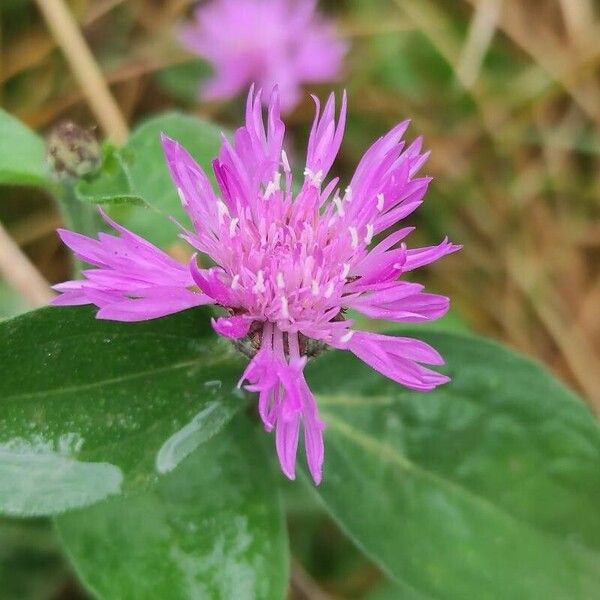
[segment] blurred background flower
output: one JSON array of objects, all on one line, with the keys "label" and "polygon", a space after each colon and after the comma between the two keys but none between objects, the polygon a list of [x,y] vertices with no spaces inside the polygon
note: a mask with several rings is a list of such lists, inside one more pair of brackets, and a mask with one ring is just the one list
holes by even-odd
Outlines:
[{"label": "blurred background flower", "polygon": [[198,5],[190,22],[183,27],[179,37],[185,47],[211,64],[215,74],[201,85],[201,98],[205,100],[227,99],[246,92],[250,84],[255,83],[260,88],[271,90],[275,85],[279,86],[282,110],[286,112],[295,107],[300,98],[300,88],[303,83],[327,82],[337,78],[341,75],[342,60],[347,48],[345,43],[337,39],[333,25],[316,12],[317,0],[213,0]]}]

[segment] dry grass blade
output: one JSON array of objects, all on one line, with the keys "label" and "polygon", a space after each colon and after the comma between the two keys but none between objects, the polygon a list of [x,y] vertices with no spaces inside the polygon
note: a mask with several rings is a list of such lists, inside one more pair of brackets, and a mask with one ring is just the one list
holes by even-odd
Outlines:
[{"label": "dry grass blade", "polygon": [[29,305],[34,308],[46,305],[54,296],[48,283],[29,259],[12,239],[4,227],[0,223],[0,271],[7,282],[12,288],[19,292]]},{"label": "dry grass blade", "polygon": [[101,71],[83,37],[74,18],[69,11],[63,0],[36,0],[56,40],[70,65],[71,69],[100,124],[107,134],[118,144],[124,143],[128,136],[128,126],[116,102],[111,94]]},{"label": "dry grass blade", "polygon": [[459,79],[465,88],[470,89],[477,78],[486,53],[492,40],[495,31],[500,10],[501,0],[482,0],[475,8],[468,35],[460,57],[456,72]]}]

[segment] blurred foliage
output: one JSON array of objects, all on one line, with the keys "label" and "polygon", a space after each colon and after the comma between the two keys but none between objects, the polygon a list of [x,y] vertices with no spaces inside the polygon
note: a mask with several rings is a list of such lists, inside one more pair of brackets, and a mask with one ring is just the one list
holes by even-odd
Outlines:
[{"label": "blurred foliage", "polygon": [[0,586],[2,597],[8,600],[46,600],[55,596],[68,582],[68,570],[48,520],[12,521],[0,519]]},{"label": "blurred foliage", "polygon": [[[432,153],[427,169],[435,179],[426,203],[411,221],[418,226],[415,237],[424,244],[436,243],[445,234],[466,246],[461,254],[432,266],[427,273],[429,287],[453,297],[454,311],[441,326],[468,328],[493,336],[542,360],[584,395],[594,409],[600,412],[600,280],[600,13],[593,0],[345,0],[322,2],[352,45],[343,86],[348,88],[350,116],[337,170],[347,179],[366,146],[397,122],[409,116],[413,121],[409,136],[423,135]],[[178,48],[173,30],[192,9],[190,0],[74,0],[70,2],[129,123],[133,126],[162,111],[181,108],[200,117],[214,119],[230,130],[238,124],[242,101],[203,104],[196,101],[198,82],[209,70]],[[32,1],[2,0],[0,7],[0,106],[42,134],[67,117],[87,127],[96,123]],[[292,522],[293,546],[300,562],[293,579],[296,598],[361,598],[380,576],[341,541],[330,521],[318,514],[299,517],[297,528]],[[68,259],[53,233],[61,218],[45,193],[33,188],[2,188],[0,219],[51,283],[64,279],[69,269]],[[301,157],[301,144],[313,114],[308,98],[287,120]],[[0,287],[0,319],[26,309],[25,303],[4,286]],[[374,598],[411,598],[383,587]],[[123,182],[121,166],[113,156],[115,180]],[[78,189],[84,197],[96,183],[91,179]],[[318,552],[329,547],[330,565]],[[324,588],[330,596],[314,596],[314,589]],[[29,597],[16,588],[11,598]],[[171,247],[172,253],[181,257],[181,248]],[[33,176],[43,177],[37,164]]]}]

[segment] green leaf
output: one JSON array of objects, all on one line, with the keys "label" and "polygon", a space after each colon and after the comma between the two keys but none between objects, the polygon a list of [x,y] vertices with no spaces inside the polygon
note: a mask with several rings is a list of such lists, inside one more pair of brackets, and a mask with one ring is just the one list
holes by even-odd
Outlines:
[{"label": "green leaf", "polygon": [[3,482],[3,487],[0,491],[0,508],[4,514],[21,516],[46,515],[75,506],[83,506],[120,492],[123,478],[121,470],[114,465],[101,462],[81,462],[65,457],[62,453],[75,453],[81,439],[77,434],[69,432],[57,438],[56,445],[61,447],[55,449],[52,441],[41,438],[14,437],[0,446],[0,477]]},{"label": "green leaf", "polygon": [[129,498],[116,498],[57,518],[58,529],[68,553],[80,576],[90,590],[101,599],[133,598],[178,600],[223,598],[241,600],[283,600],[287,586],[288,552],[284,518],[278,491],[271,469],[271,462],[263,451],[262,436],[246,418],[237,418],[219,435],[194,452],[177,470],[163,479],[152,492]]},{"label": "green leaf", "polygon": [[418,598],[431,599],[589,599],[598,596],[600,576],[600,427],[583,403],[537,365],[491,342],[452,334],[431,332],[418,335],[439,349],[448,362],[445,371],[453,377],[452,383],[428,394],[409,391],[379,375],[348,354],[331,353],[309,368],[309,380],[319,400],[323,420],[327,423],[325,473],[318,493],[333,517],[352,538],[392,578]]},{"label": "green leaf", "polygon": [[[50,514],[89,504],[121,490],[128,492],[146,488],[158,479],[158,470],[165,473],[194,448],[219,430],[241,406],[241,395],[235,387],[243,366],[226,342],[218,340],[210,328],[208,309],[198,308],[166,318],[139,323],[120,323],[96,320],[90,307],[49,307],[0,323],[0,364],[2,369],[0,383],[0,512],[16,515]],[[198,413],[191,431],[174,440],[173,436]],[[160,464],[156,464],[159,450],[163,453]]]},{"label": "green leaf", "polygon": [[373,588],[365,598],[365,600],[426,600],[426,597],[406,587],[385,582]]},{"label": "green leaf", "polygon": [[45,145],[42,138],[4,110],[0,109],[0,184],[46,186],[49,182],[45,161]]},{"label": "green leaf", "polygon": [[[210,176],[212,172],[211,162],[218,154],[222,139],[221,130],[213,124],[198,118],[175,113],[168,113],[148,120],[135,130],[125,146],[119,149],[107,149],[103,166],[98,173],[79,183],[76,188],[77,197],[84,202],[96,204],[107,204],[109,212],[125,226],[161,247],[168,246],[177,240],[179,229],[169,218],[174,216],[179,223],[189,225],[189,220],[183,209],[175,186],[170,178],[163,153],[160,138],[161,131],[179,141]],[[144,206],[128,206],[131,204],[139,204]]]},{"label": "green leaf", "polygon": [[160,246],[164,246],[175,241],[179,230],[167,217],[173,216],[181,223],[188,225],[189,221],[182,207],[176,188],[169,175],[160,141],[161,131],[180,142],[207,173],[211,173],[211,163],[218,153],[221,143],[221,130],[211,123],[197,118],[174,113],[170,113],[149,120],[135,131],[128,142],[124,154],[126,167],[132,186],[132,190],[147,202],[155,210],[131,210],[126,216],[125,225]]},{"label": "green leaf", "polygon": [[133,204],[144,205],[143,199],[132,191],[130,183],[123,165],[121,155],[118,149],[109,145],[104,148],[104,156],[102,165],[98,171],[78,181],[75,187],[76,197],[83,202],[95,204]]},{"label": "green leaf", "polygon": [[61,587],[68,581],[69,573],[54,533],[47,520],[11,520],[1,519],[0,524],[0,587],[4,600],[46,600],[57,597]]},{"label": "green leaf", "polygon": [[0,320],[15,316],[19,314],[27,311],[29,307],[18,292],[12,288],[4,281],[0,281]]}]

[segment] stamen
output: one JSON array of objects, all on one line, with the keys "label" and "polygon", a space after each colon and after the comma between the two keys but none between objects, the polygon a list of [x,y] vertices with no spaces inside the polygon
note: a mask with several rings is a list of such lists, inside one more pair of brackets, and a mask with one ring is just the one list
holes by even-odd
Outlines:
[{"label": "stamen", "polygon": [[239,274],[237,274],[232,278],[231,287],[232,289],[236,289],[240,286],[239,285],[238,283],[240,278]]},{"label": "stamen", "polygon": [[256,293],[263,293],[267,290],[266,289],[264,285],[264,274],[262,270],[257,271],[257,277],[255,287],[254,285],[253,291]]},{"label": "stamen", "polygon": [[344,200],[345,201],[349,203],[352,202],[353,197],[353,193],[351,187],[349,186],[345,189]]},{"label": "stamen", "polygon": [[282,295],[280,299],[281,303],[281,312],[284,318],[288,319],[290,316],[289,312],[288,301],[286,297]]},{"label": "stamen", "polygon": [[313,296],[318,296],[320,291],[320,287],[316,279],[314,279],[312,280],[311,289]]},{"label": "stamen", "polygon": [[377,209],[380,213],[383,209],[384,205],[384,197],[383,193],[379,193],[377,196]]},{"label": "stamen", "polygon": [[309,168],[307,166],[304,171],[304,176],[308,178],[310,182],[313,186],[318,187],[321,185],[323,178],[323,172],[324,171],[320,170],[315,173]]},{"label": "stamen", "polygon": [[374,232],[374,228],[373,224],[367,224],[367,232],[365,238],[364,237],[365,244],[369,245],[371,242],[373,238]]},{"label": "stamen", "polygon": [[341,337],[340,340],[342,343],[346,343],[350,341],[353,336],[355,332],[352,330],[348,330],[348,332]]},{"label": "stamen", "polygon": [[345,216],[345,212],[342,203],[342,201],[337,193],[336,194],[333,199],[333,201],[337,209],[338,213],[340,217],[344,217]]},{"label": "stamen", "polygon": [[180,187],[177,187],[177,191],[181,202],[183,206],[187,206],[187,203],[184,192],[183,191]]},{"label": "stamen", "polygon": [[290,173],[291,169],[289,161],[286,153],[284,149],[281,152],[281,158],[284,170],[286,173]]},{"label": "stamen", "polygon": [[282,289],[283,288],[285,287],[285,283],[283,273],[281,272],[279,272],[276,277],[276,281],[278,288]]},{"label": "stamen", "polygon": [[240,220],[236,217],[231,220],[229,226],[229,235],[232,239],[235,236],[236,232],[235,230],[237,225],[239,221]]},{"label": "stamen", "polygon": [[340,277],[341,280],[345,280],[347,277],[350,271],[351,265],[348,263],[344,263],[342,273]]},{"label": "stamen", "polygon": [[328,284],[324,294],[325,298],[330,298],[333,294],[333,290],[334,292],[335,285],[333,281],[330,281]]},{"label": "stamen", "polygon": [[350,233],[352,240],[351,244],[353,249],[357,248],[359,243],[358,234],[356,227],[350,226],[348,229]]},{"label": "stamen", "polygon": [[281,178],[281,173],[275,171],[273,180],[269,182],[266,188],[264,195],[264,199],[266,200],[275,192],[280,190]]},{"label": "stamen", "polygon": [[227,207],[223,201],[219,199],[218,198],[217,203],[218,219],[219,225],[223,225],[224,221],[224,217],[226,214],[229,218],[229,211]]}]

